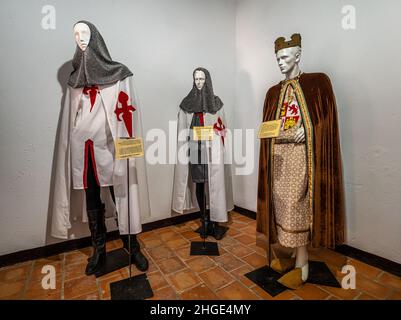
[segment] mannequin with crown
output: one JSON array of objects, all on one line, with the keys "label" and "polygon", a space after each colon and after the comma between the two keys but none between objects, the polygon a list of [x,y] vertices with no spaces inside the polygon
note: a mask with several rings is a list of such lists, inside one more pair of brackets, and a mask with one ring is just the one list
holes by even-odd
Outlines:
[{"label": "mannequin with crown", "polygon": [[[282,36],[275,41],[275,54],[281,73],[285,76],[284,80],[269,89],[266,95],[262,121],[281,120],[280,136],[270,139],[261,139],[259,167],[257,214],[257,230],[265,234],[268,242],[267,248],[270,267],[283,275],[278,281],[287,287],[293,289],[300,287],[308,278],[309,269],[308,260],[308,246],[333,248],[344,241],[344,203],[339,133],[338,128],[336,102],[329,77],[322,73],[304,73],[300,71],[301,47],[301,34],[294,34],[288,42]],[[291,258],[279,258],[271,259],[270,245],[278,241],[280,245],[294,249]]]}]

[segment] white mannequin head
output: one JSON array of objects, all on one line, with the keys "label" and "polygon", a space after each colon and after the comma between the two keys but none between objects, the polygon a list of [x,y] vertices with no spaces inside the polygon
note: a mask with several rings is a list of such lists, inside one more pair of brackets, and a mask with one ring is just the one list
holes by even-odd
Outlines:
[{"label": "white mannequin head", "polygon": [[295,47],[283,48],[276,53],[276,57],[281,73],[285,75],[287,79],[295,78],[300,72],[299,65],[301,53],[301,48],[298,46]]},{"label": "white mannequin head", "polygon": [[206,77],[204,72],[200,70],[197,70],[194,75],[194,81],[196,86],[198,90],[202,90],[203,87],[205,83]]},{"label": "white mannequin head", "polygon": [[74,32],[75,40],[79,48],[83,51],[85,51],[89,43],[91,36],[91,32],[89,26],[86,24],[81,22],[74,25]]}]

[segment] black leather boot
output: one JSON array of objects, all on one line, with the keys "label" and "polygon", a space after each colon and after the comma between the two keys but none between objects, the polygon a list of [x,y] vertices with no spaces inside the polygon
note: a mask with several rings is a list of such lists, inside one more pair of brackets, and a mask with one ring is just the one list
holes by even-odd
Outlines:
[{"label": "black leather boot", "polygon": [[[131,246],[131,261],[134,263],[138,270],[144,272],[149,269],[148,268],[148,262],[147,258],[143,255],[140,249],[140,245],[135,234],[131,234],[130,236],[131,242],[130,240]],[[129,253],[129,246],[128,235],[120,235],[121,238],[123,242],[124,249]]]},{"label": "black leather boot", "polygon": [[218,222],[214,222],[210,220],[210,210],[207,210],[206,216],[206,220],[205,222],[203,218],[201,218],[201,224],[202,222],[201,228],[200,235],[202,239],[205,238],[204,233],[205,227],[207,232],[206,239],[207,237],[208,236],[213,236],[216,240],[220,240],[224,237],[226,230],[227,229],[221,228],[218,224]]},{"label": "black leather boot", "polygon": [[220,227],[219,228],[218,222],[210,222],[211,228],[210,226],[211,231],[210,231],[209,235],[213,236],[216,240],[221,240],[224,236],[226,232],[226,230]]},{"label": "black leather boot", "polygon": [[105,214],[105,210],[103,204],[99,209],[87,210],[88,219],[89,227],[91,234],[92,243],[93,249],[93,253],[86,267],[85,274],[87,275],[91,275],[95,273],[104,265],[106,258],[106,237]]},{"label": "black leather boot", "polygon": [[[201,219],[200,236],[202,239],[207,237],[210,233],[210,221],[202,219]],[[205,233],[205,229],[206,231],[206,236]]]}]

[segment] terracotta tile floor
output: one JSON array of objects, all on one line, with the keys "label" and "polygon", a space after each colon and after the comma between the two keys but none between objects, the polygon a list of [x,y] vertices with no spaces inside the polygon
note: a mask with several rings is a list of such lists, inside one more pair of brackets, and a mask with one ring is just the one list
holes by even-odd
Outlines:
[{"label": "terracotta tile floor", "polygon": [[[357,273],[355,291],[308,284],[297,290],[287,290],[273,298],[243,275],[266,264],[265,251],[256,245],[255,221],[232,211],[231,221],[227,224],[230,228],[225,238],[219,242],[220,257],[189,256],[190,240],[201,241],[200,237],[194,231],[199,225],[199,221],[191,221],[187,223],[155,230],[141,234],[139,238],[142,245],[144,254],[149,258],[150,266],[147,275],[154,292],[154,299],[280,299],[401,299],[401,279],[388,273],[330,250],[313,250],[310,254],[310,260],[325,261],[340,283],[343,276],[341,269],[344,264],[354,265]],[[0,269],[0,299],[110,299],[109,284],[126,278],[129,272],[128,267],[96,279],[94,276],[86,277],[84,273],[87,258],[91,252],[90,247],[43,259],[31,261]],[[56,276],[56,290],[43,290],[42,285],[42,268],[45,264],[55,266]],[[120,240],[107,242],[107,250],[113,250],[122,246]],[[132,267],[133,276],[141,273],[134,267]],[[207,241],[214,241],[212,237]]]}]

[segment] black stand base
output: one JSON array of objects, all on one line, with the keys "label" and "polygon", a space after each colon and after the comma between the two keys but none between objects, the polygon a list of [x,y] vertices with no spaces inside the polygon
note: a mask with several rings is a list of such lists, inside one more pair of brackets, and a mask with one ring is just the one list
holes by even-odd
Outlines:
[{"label": "black stand base", "polygon": [[326,263],[319,261],[309,261],[309,274],[307,282],[310,283],[314,284],[327,286],[341,288],[340,284],[327,266]]},{"label": "black stand base", "polygon": [[219,253],[218,246],[216,242],[191,242],[190,256],[191,255],[200,255],[213,256],[217,256],[221,255]]},{"label": "black stand base", "polygon": [[106,261],[102,268],[95,273],[95,277],[100,277],[107,274],[122,268],[127,267],[129,263],[129,259],[127,251],[121,248],[107,253],[106,257]]},{"label": "black stand base", "polygon": [[[216,228],[220,234],[220,231],[222,235],[226,235],[225,234],[228,230],[229,228],[224,226],[220,226],[220,225],[216,227]],[[203,226],[200,227],[193,232],[195,232],[201,234],[203,228],[201,227]]]},{"label": "black stand base", "polygon": [[273,297],[287,290],[287,288],[277,281],[282,275],[274,270],[267,266],[264,266],[260,268],[246,274],[245,275],[246,277],[256,284]]},{"label": "black stand base", "polygon": [[148,280],[146,274],[142,274],[131,278],[129,278],[116,282],[110,283],[111,300],[142,300],[147,299],[153,297],[153,292],[150,285]]},{"label": "black stand base", "polygon": [[[256,284],[273,297],[288,289],[277,281],[283,275],[279,273],[267,266],[265,266],[244,275]],[[309,273],[308,280],[305,282],[314,284],[327,286],[341,288],[341,286],[330,270],[324,262],[316,261],[309,261]]]}]

